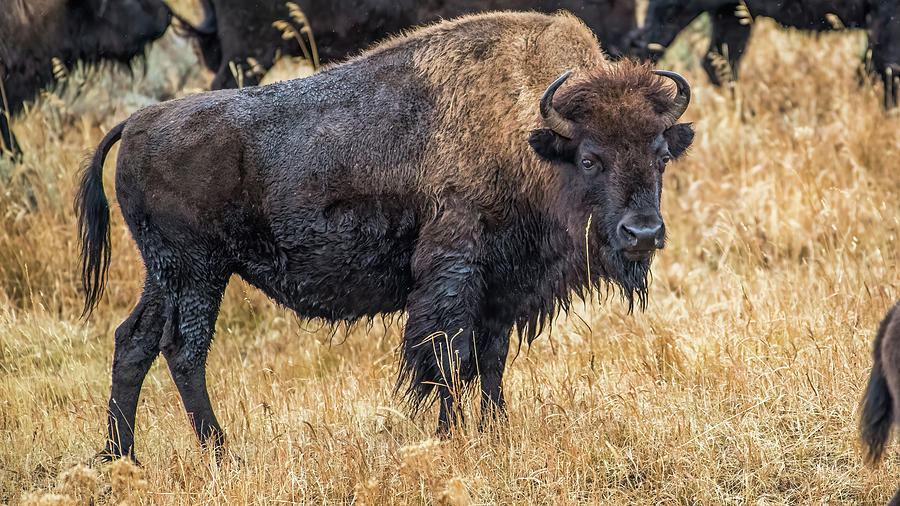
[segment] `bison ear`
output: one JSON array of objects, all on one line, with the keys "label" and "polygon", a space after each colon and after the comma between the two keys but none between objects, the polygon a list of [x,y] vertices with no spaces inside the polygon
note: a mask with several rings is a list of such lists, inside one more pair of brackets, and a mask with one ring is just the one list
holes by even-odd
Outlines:
[{"label": "bison ear", "polygon": [[536,129],[531,131],[528,141],[530,145],[539,156],[544,159],[551,162],[563,161],[570,162],[574,159],[575,151],[572,140],[562,137],[550,129]]},{"label": "bison ear", "polygon": [[692,127],[692,123],[679,123],[668,128],[662,133],[668,145],[669,151],[673,159],[677,159],[681,157],[692,143],[694,136],[694,131]]}]

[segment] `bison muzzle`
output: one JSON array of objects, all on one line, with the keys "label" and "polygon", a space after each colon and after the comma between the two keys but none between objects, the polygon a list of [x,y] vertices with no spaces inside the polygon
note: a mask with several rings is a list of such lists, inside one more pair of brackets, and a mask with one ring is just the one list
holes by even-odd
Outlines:
[{"label": "bison muzzle", "polygon": [[629,304],[645,305],[650,260],[666,240],[660,205],[665,165],[685,152],[694,137],[691,125],[677,122],[689,103],[689,86],[681,76],[630,62],[608,63],[591,30],[571,14],[491,13],[439,23],[390,40],[353,59],[308,78],[259,87],[203,93],[141,109],[108,132],[85,169],[78,199],[87,313],[97,306],[109,261],[109,211],[100,173],[109,146],[121,138],[115,178],[117,200],[147,269],[143,293],[132,313],[116,332],[105,456],[132,455],[135,411],[143,377],[158,354],[163,354],[200,441],[222,444],[224,434],[211,409],[204,369],[223,292],[234,273],[304,318],[347,323],[385,313],[407,312],[397,388],[404,391],[413,411],[436,399],[439,403],[438,431],[447,432],[457,419],[458,395],[479,379],[483,421],[504,412],[502,381],[512,328],[530,342],[560,308],[567,309],[573,297],[602,286],[616,286]]}]

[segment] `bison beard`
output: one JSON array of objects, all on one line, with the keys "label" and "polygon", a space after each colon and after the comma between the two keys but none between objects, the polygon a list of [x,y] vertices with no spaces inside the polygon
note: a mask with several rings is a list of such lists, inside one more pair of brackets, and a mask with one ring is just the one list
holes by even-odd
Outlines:
[{"label": "bison beard", "polygon": [[614,286],[632,306],[647,304],[647,273],[654,251],[664,246],[665,231],[659,207],[665,163],[684,154],[693,137],[690,124],[675,124],[687,106],[690,90],[682,77],[630,62],[608,63],[589,28],[569,14],[493,13],[444,22],[390,40],[363,55],[308,78],[261,87],[203,93],[142,109],[106,134],[85,170],[78,199],[87,313],[97,306],[109,259],[109,209],[102,185],[102,165],[111,145],[121,138],[116,174],[118,204],[141,253],[147,272],[143,294],[131,315],[116,331],[105,457],[132,455],[136,406],[143,378],[159,352],[163,354],[199,439],[220,446],[225,436],[212,410],[205,381],[205,364],[222,295],[231,275],[236,274],[303,318],[345,323],[402,311],[407,312],[398,385],[414,410],[439,399],[438,431],[447,432],[456,420],[459,397],[479,379],[482,422],[504,411],[502,381],[512,328],[530,342],[558,310],[598,288]]}]

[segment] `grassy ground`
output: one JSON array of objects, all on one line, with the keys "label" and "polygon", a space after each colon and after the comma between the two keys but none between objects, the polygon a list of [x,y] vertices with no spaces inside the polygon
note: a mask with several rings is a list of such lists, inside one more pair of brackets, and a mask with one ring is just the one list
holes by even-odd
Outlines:
[{"label": "grassy ground", "polygon": [[[137,452],[144,466],[81,467],[102,447],[114,330],[138,300],[143,267],[115,206],[109,288],[95,317],[85,325],[77,317],[82,301],[76,285],[77,246],[72,205],[77,167],[107,129],[143,104],[196,91],[208,82],[185,41],[169,35],[150,51],[146,73],[113,68],[71,69],[69,89],[45,96],[12,122],[26,152],[23,163],[0,163],[0,502],[53,504],[86,503],[380,503],[871,504],[887,500],[900,478],[897,447],[890,446],[886,466],[864,467],[856,431],[857,405],[870,365],[870,342],[880,317],[900,294],[899,119],[880,111],[880,87],[858,85],[856,68],[863,45],[862,34],[805,35],[758,22],[741,70],[744,78],[734,89],[713,89],[695,63],[706,44],[700,35],[685,36],[663,65],[685,73],[696,90],[688,116],[699,133],[688,159],[667,170],[663,209],[671,240],[655,262],[648,311],[630,315],[618,300],[580,303],[529,348],[515,349],[505,382],[510,414],[508,429],[482,434],[469,427],[446,442],[431,441],[435,412],[411,419],[393,394],[400,326],[389,322],[334,332],[299,321],[236,279],[227,293],[209,362],[208,377],[215,408],[229,435],[228,457],[219,465],[197,445],[163,361],[156,363],[145,383],[138,413]],[[111,194],[113,164],[105,172]]]}]

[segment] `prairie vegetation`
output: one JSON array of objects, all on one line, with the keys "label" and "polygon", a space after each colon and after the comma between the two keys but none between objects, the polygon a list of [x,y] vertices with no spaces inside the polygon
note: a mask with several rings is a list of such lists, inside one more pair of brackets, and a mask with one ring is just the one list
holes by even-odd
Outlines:
[{"label": "prairie vegetation", "polygon": [[[113,256],[106,295],[92,321],[81,323],[73,197],[79,164],[107,129],[142,105],[197,91],[209,81],[186,42],[169,34],[148,52],[146,72],[110,67],[68,69],[66,90],[46,94],[12,123],[26,153],[21,163],[0,162],[0,502],[35,504],[144,503],[565,504],[876,504],[890,497],[900,477],[900,452],[892,443],[884,466],[864,467],[857,434],[857,406],[871,363],[869,346],[879,320],[900,294],[900,176],[900,118],[882,113],[880,85],[860,85],[856,66],[865,43],[862,34],[808,35],[758,21],[742,65],[742,81],[732,88],[712,88],[696,62],[707,43],[699,30],[683,35],[661,66],[685,73],[694,87],[694,100],[686,115],[699,134],[686,160],[667,169],[663,204],[670,244],[655,259],[648,309],[631,315],[620,300],[600,294],[576,306],[530,347],[512,347],[505,383],[510,423],[481,434],[474,402],[466,428],[445,442],[432,440],[434,411],[410,418],[393,392],[402,317],[346,329],[302,322],[235,278],[225,297],[209,361],[208,378],[216,412],[229,434],[228,455],[219,463],[197,445],[163,360],[157,361],[145,382],[138,412],[137,450],[143,469],[123,464],[83,467],[103,445],[113,333],[137,300],[143,275],[141,261],[113,204]],[[105,170],[107,192],[113,196],[114,152]]]}]

